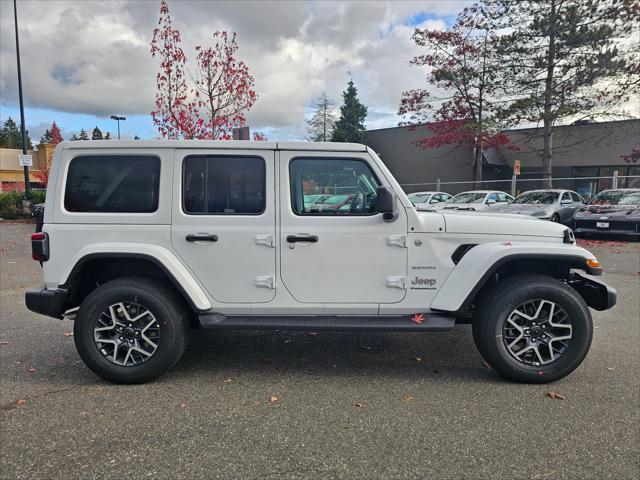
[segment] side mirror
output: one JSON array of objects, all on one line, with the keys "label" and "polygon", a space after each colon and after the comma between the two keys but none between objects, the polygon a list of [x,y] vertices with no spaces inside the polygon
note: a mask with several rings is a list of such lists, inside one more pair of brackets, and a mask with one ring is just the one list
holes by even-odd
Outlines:
[{"label": "side mirror", "polygon": [[392,190],[385,186],[381,186],[377,188],[376,192],[375,211],[378,213],[382,213],[384,221],[391,222],[397,219],[398,217],[395,207],[396,200],[395,195]]},{"label": "side mirror", "polygon": [[488,199],[486,202],[487,205],[492,205],[496,203],[496,200],[492,199]]}]

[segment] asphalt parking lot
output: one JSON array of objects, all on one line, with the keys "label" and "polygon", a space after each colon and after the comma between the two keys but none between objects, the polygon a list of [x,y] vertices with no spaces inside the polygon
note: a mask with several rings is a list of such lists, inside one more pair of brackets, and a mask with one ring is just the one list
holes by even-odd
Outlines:
[{"label": "asphalt parking lot", "polygon": [[[24,305],[24,289],[41,283],[40,265],[30,259],[29,235],[33,225],[0,223],[1,272],[0,323],[0,474],[3,479],[130,478],[302,479],[313,478],[373,479],[428,478],[632,479],[640,477],[640,372],[638,365],[640,350],[640,243],[589,241],[582,242],[597,255],[605,269],[604,279],[618,289],[619,305],[609,312],[594,312],[595,333],[592,348],[584,364],[569,377],[548,385],[522,385],[505,382],[484,365],[474,346],[468,325],[443,334],[359,334],[263,332],[218,333],[198,331],[192,338],[184,358],[171,372],[153,383],[137,386],[115,386],[100,380],[81,363],[73,343],[71,321],[58,321],[29,312]],[[566,399],[550,399],[546,392],[557,392]]]}]

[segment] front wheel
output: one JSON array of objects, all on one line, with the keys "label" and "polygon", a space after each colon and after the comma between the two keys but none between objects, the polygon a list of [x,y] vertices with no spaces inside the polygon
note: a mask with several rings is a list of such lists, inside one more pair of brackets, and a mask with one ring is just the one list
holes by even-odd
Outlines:
[{"label": "front wheel", "polygon": [[145,278],[120,278],[103,284],[87,296],[80,306],[74,327],[74,338],[77,349],[84,363],[96,374],[109,381],[117,383],[141,383],[154,379],[172,367],[180,358],[185,350],[187,323],[186,312],[174,291],[159,283]]},{"label": "front wheel", "polygon": [[554,278],[541,275],[526,274],[508,278],[500,282],[487,292],[472,325],[476,345],[481,354],[494,369],[508,379],[521,382],[542,383],[554,381],[567,375],[580,365],[589,350],[592,338],[592,320],[588,307],[580,295],[566,284]]}]

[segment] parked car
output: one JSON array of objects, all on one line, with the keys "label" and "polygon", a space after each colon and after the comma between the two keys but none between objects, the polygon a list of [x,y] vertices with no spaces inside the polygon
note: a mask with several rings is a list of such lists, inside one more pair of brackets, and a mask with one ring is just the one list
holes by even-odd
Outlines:
[{"label": "parked car", "polygon": [[[487,362],[508,379],[537,383],[558,380],[578,367],[589,350],[593,329],[589,306],[600,311],[614,306],[616,291],[593,276],[603,272],[593,254],[576,244],[569,227],[530,218],[451,210],[417,211],[380,158],[367,146],[349,143],[170,141],[113,141],[60,142],[53,153],[42,231],[31,236],[32,257],[43,265],[44,286],[26,292],[26,306],[35,313],[74,320],[74,342],[82,360],[96,374],[115,383],[141,383],[157,377],[175,365],[185,350],[189,328],[232,330],[243,329],[435,332],[452,330],[456,322],[472,324],[474,341]],[[311,184],[324,191],[349,188],[350,209],[306,211],[303,192]],[[332,198],[331,205],[340,205],[347,199]]]},{"label": "parked car", "polygon": [[478,190],[476,191],[469,191],[460,193],[452,197],[448,200],[435,206],[435,210],[461,210],[480,211],[493,210],[513,200],[513,197],[501,191]]},{"label": "parked car", "polygon": [[306,209],[310,209],[312,205],[329,197],[331,195],[319,194],[313,194],[311,195],[304,195],[304,205]]},{"label": "parked car", "polygon": [[564,224],[565,225],[571,225],[575,213],[577,209],[584,205],[584,200],[574,191],[558,189],[547,189],[545,190],[534,190],[522,193],[509,204],[499,207],[496,211],[500,213],[521,214]]},{"label": "parked car", "polygon": [[415,192],[408,194],[408,199],[417,207],[429,208],[434,206],[439,203],[445,202],[452,197],[450,194],[443,192],[428,191],[424,192]]},{"label": "parked car", "polygon": [[640,237],[640,189],[613,189],[602,191],[590,200],[587,205],[577,211],[574,217],[574,230],[576,234],[610,234]]}]

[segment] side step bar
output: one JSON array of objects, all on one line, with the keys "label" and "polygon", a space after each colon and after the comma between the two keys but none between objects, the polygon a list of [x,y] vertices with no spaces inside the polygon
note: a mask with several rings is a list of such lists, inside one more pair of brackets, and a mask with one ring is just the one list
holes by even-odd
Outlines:
[{"label": "side step bar", "polygon": [[337,331],[403,331],[426,332],[443,332],[451,330],[455,324],[455,317],[434,313],[425,314],[416,321],[409,316],[363,317],[310,316],[306,317],[268,316],[242,317],[238,316],[226,317],[220,314],[203,314],[198,316],[201,327],[205,329],[232,330],[261,330],[265,329],[278,330]]}]

